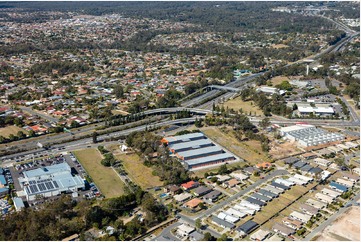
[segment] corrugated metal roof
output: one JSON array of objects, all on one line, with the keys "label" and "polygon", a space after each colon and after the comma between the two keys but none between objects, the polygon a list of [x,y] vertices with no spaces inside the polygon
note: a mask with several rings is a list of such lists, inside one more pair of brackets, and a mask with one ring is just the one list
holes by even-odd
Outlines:
[{"label": "corrugated metal roof", "polygon": [[216,145],[215,146],[202,148],[198,149],[190,150],[178,153],[179,156],[184,157],[185,160],[187,157],[191,157],[199,155],[204,155],[212,152],[216,152],[219,151],[219,152],[223,151],[223,149]]},{"label": "corrugated metal roof", "polygon": [[233,157],[234,158],[235,158],[234,156],[228,153],[224,153],[220,154],[212,155],[209,156],[196,159],[186,161],[184,162],[191,166],[201,164],[210,162],[220,160],[229,159]]},{"label": "corrugated metal roof", "polygon": [[200,147],[206,145],[213,145],[213,143],[208,139],[199,139],[201,140],[197,140],[188,142],[180,143],[169,145],[169,147],[170,149],[175,151],[176,153],[179,150],[189,148],[193,148]]}]

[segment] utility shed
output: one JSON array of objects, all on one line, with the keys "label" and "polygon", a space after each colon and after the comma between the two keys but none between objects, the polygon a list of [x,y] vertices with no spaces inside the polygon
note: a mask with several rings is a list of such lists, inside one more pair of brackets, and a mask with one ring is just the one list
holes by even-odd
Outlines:
[{"label": "utility shed", "polygon": [[245,199],[247,201],[253,204],[255,204],[261,206],[265,206],[266,204],[266,203],[259,200],[255,199],[251,197],[249,197]]},{"label": "utility shed", "polygon": [[246,222],[237,228],[237,231],[242,232],[245,234],[248,234],[254,230],[259,226],[258,223],[255,222],[251,220],[250,220]]}]

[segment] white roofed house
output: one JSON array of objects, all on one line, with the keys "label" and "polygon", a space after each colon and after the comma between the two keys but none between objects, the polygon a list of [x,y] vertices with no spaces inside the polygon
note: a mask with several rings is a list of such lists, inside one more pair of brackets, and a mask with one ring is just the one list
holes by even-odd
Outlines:
[{"label": "white roofed house", "polygon": [[323,166],[327,166],[326,167],[330,165],[331,163],[332,162],[325,159],[320,158],[316,158],[315,160],[314,158],[314,162],[319,165]]},{"label": "white roofed house", "polygon": [[317,193],[316,192],[315,197],[322,202],[326,203],[327,204],[331,203],[333,202],[335,198],[328,195],[326,195],[322,193]]},{"label": "white roofed house", "polygon": [[354,183],[353,181],[340,178],[339,178],[335,181],[338,183],[345,186],[349,187],[353,187]]},{"label": "white roofed house", "polygon": [[184,224],[180,224],[182,225],[179,225],[177,230],[177,234],[179,234],[179,235],[184,237],[189,235],[191,232],[195,231],[195,228],[189,226]]},{"label": "white roofed house", "polygon": [[304,223],[306,223],[310,220],[312,216],[310,215],[295,211],[293,211],[290,215],[290,217],[296,220],[298,220]]}]

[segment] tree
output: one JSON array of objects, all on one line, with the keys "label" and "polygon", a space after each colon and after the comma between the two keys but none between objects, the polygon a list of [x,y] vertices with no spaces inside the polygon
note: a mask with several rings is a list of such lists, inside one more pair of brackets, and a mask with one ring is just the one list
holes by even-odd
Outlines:
[{"label": "tree", "polygon": [[93,143],[97,143],[97,136],[98,136],[97,132],[93,132],[92,137],[92,139]]},{"label": "tree", "polygon": [[222,174],[221,175],[229,173],[228,172],[227,165],[225,164],[223,165],[222,165],[219,167],[218,174]]},{"label": "tree", "polygon": [[115,93],[116,98],[122,98],[124,94],[124,91],[122,86],[120,85],[116,85],[113,91],[114,95]]},{"label": "tree", "polygon": [[207,232],[204,234],[203,241],[216,241],[215,237],[214,237],[208,232]]},{"label": "tree", "polygon": [[200,229],[202,226],[201,219],[197,218],[199,219],[196,219],[195,224],[196,228]]},{"label": "tree", "polygon": [[262,127],[264,129],[265,129],[271,124],[270,119],[266,117],[267,118],[262,119],[259,124],[261,128]]},{"label": "tree", "polygon": [[25,138],[26,136],[23,131],[18,131],[17,136],[21,139]]},{"label": "tree", "polygon": [[227,235],[225,233],[221,235],[222,236],[218,238],[217,241],[227,241],[228,239]]},{"label": "tree", "polygon": [[35,137],[36,135],[35,131],[31,130],[29,132],[29,136],[31,137]]}]

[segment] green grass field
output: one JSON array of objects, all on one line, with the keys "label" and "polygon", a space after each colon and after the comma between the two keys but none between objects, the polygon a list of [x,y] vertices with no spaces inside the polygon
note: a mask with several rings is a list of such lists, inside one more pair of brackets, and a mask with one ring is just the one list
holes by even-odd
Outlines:
[{"label": "green grass field", "polygon": [[90,149],[86,149],[75,151],[74,150],[74,154],[81,163],[88,174],[100,190],[103,195],[107,198],[116,197],[124,194],[124,188],[125,184],[122,181],[118,175],[112,168],[104,166],[100,163],[102,159],[102,155],[100,153],[97,149],[92,148]]},{"label": "green grass field", "polygon": [[145,166],[142,161],[140,157],[136,154],[118,154],[114,156],[123,161],[123,163],[124,167],[132,181],[133,181],[138,184],[141,188],[145,189],[157,186],[161,186],[164,184],[160,180],[158,176],[154,176],[152,173],[152,168]]}]

